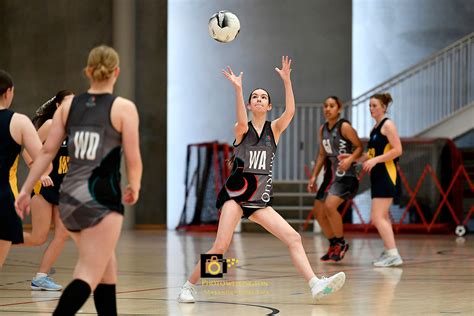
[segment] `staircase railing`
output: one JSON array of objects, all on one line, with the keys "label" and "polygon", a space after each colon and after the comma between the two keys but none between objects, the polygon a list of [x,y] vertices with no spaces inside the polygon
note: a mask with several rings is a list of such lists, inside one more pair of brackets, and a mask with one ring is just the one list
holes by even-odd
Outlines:
[{"label": "staircase railing", "polygon": [[450,116],[474,101],[474,32],[473,32],[410,68],[384,82],[358,97],[346,103],[347,106],[352,108],[352,122],[361,137],[368,137],[370,130],[374,123],[370,116],[368,106],[370,96],[379,92],[390,92],[394,101],[388,114],[396,123],[400,136],[407,137],[414,135]]},{"label": "staircase railing", "polygon": [[[296,104],[296,112],[293,120],[289,127],[281,136],[278,144],[278,148],[272,174],[275,180],[298,180],[307,179],[304,169],[304,165],[314,160],[319,148],[319,138],[318,134],[319,128],[325,121],[322,110],[322,104],[302,103]],[[284,106],[276,105],[269,114],[268,120],[273,120],[280,116],[284,110]],[[343,115],[347,118],[350,113],[350,109],[346,108]]]},{"label": "staircase railing", "polygon": [[[344,104],[344,117],[349,118],[361,137],[368,137],[374,122],[370,115],[368,105],[370,96],[378,92],[391,92],[394,102],[389,109],[388,116],[395,121],[401,137],[410,137],[441,121],[474,102],[474,32],[433,55],[354,99]],[[310,103],[303,104],[299,103],[296,107],[296,113],[293,121],[280,139],[273,173],[275,180],[305,180],[304,165],[310,165],[318,150],[319,142],[317,132],[325,120],[322,113],[322,104]],[[272,120],[280,116],[284,109],[283,105],[276,105],[270,113],[268,119]]]}]

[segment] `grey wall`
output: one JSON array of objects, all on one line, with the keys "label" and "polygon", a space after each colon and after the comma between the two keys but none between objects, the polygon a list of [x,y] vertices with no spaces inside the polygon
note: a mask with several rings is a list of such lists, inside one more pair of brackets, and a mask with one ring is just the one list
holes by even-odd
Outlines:
[{"label": "grey wall", "polygon": [[[86,63],[89,50],[100,43],[111,43],[112,38],[111,19],[111,0],[107,0],[97,3],[93,0],[75,1],[63,1],[59,0],[22,2],[11,0],[0,0],[0,41],[1,45],[0,54],[0,68],[9,72],[13,77],[15,88],[15,95],[11,109],[31,117],[39,106],[56,94],[59,90],[68,89],[78,92],[87,88],[87,82],[81,71]],[[19,186],[26,176],[27,168],[22,161],[18,172]]]},{"label": "grey wall", "polygon": [[72,89],[76,91],[83,91],[87,86],[87,82],[81,71],[86,63],[89,50],[96,45],[103,43],[112,43],[112,31],[111,0],[97,2],[93,0],[73,1],[63,1],[59,0],[19,2],[12,0],[0,0],[1,9],[0,13],[2,26],[0,34],[0,41],[2,45],[0,52],[0,67],[9,72],[13,77],[15,85],[15,96],[11,109],[30,115],[45,101],[53,96],[60,89]]},{"label": "grey wall", "polygon": [[357,97],[379,84],[457,40],[462,37],[474,31],[474,0],[353,0],[353,15],[352,96]]},{"label": "grey wall", "polygon": [[137,14],[136,22],[136,102],[139,106],[141,130],[141,146],[144,168],[141,197],[136,209],[135,216],[137,224],[166,224],[166,187],[167,167],[166,162],[167,120],[167,0],[137,0],[136,5]]},{"label": "grey wall", "polygon": [[[85,92],[89,84],[82,74],[90,49],[100,44],[114,45],[114,39],[125,34],[117,34],[114,29],[114,4],[121,0],[64,0],[28,1],[0,0],[0,42],[2,46],[0,50],[0,67],[11,73],[15,83],[15,98],[12,105],[13,110],[32,116],[37,107],[50,98],[60,89],[71,89],[77,93]],[[141,197],[136,207],[134,223],[139,224],[164,224],[166,220],[166,73],[167,0],[136,0],[135,5],[135,41],[131,43],[135,62],[134,86],[135,96],[125,95],[136,102],[139,110],[141,123],[141,147],[145,171],[143,177]],[[121,94],[120,87],[132,71],[128,65],[122,65],[124,70],[118,80],[116,93]],[[25,166],[19,172],[20,181],[25,175]]]},{"label": "grey wall", "polygon": [[[184,203],[184,175],[186,146],[191,143],[217,140],[232,143],[235,118],[234,102],[235,98],[232,87],[221,74],[219,70],[230,64],[236,72],[244,71],[244,90],[245,98],[253,87],[263,87],[269,90],[274,104],[282,103],[284,93],[281,80],[273,68],[281,64],[281,55],[289,55],[293,60],[292,78],[297,103],[319,103],[328,95],[336,94],[346,101],[351,95],[351,1],[332,1],[234,0],[203,0],[199,1],[169,0],[168,7],[168,99],[167,199],[168,229],[175,229]],[[240,19],[241,31],[234,43],[222,44],[214,41],[208,36],[207,22],[212,13],[224,9],[234,12]]]}]

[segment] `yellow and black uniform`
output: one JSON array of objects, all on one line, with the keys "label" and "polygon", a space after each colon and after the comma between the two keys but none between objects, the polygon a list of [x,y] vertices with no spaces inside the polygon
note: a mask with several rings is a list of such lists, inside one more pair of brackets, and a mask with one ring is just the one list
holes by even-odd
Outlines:
[{"label": "yellow and black uniform", "polygon": [[69,165],[68,144],[68,137],[63,142],[56,156],[52,162],[53,168],[49,175],[49,176],[53,182],[54,186],[43,187],[40,182],[35,186],[34,193],[38,195],[42,195],[45,200],[49,203],[55,205],[59,205],[59,189],[64,177],[68,170]]},{"label": "yellow and black uniform", "polygon": [[[397,198],[400,194],[400,180],[397,168],[399,158],[395,158],[395,159],[376,164],[372,169],[370,173],[371,187],[371,194],[372,198]],[[386,136],[381,133],[382,126],[389,118],[384,118],[377,127],[372,130],[370,134],[370,138],[368,144],[368,153],[369,159],[382,155],[387,152],[392,148]]]},{"label": "yellow and black uniform", "polygon": [[14,205],[15,198],[18,194],[17,181],[16,173],[21,146],[14,141],[10,133],[10,123],[13,116],[14,112],[8,109],[0,110],[0,239],[10,241],[15,244],[23,243],[23,238],[22,223],[15,210]]}]

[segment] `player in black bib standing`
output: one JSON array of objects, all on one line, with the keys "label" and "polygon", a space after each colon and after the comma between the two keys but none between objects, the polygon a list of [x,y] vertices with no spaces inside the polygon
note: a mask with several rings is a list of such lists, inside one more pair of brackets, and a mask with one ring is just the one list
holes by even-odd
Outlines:
[{"label": "player in black bib standing", "polygon": [[14,87],[12,77],[6,72],[0,69],[0,270],[1,270],[12,244],[23,244],[23,236],[22,221],[15,211],[14,202],[18,194],[17,179],[16,175],[20,152],[23,145],[34,160],[39,153],[41,148],[41,142],[35,129],[29,118],[22,114],[16,113],[9,109],[14,96]]},{"label": "player in black bib standing", "polygon": [[[321,257],[321,261],[339,261],[343,259],[349,247],[344,238],[342,218],[337,208],[346,200],[351,199],[358,191],[358,179],[354,166],[356,159],[360,157],[362,152],[362,144],[356,132],[352,127],[349,121],[340,118],[342,105],[338,97],[332,96],[325,100],[323,110],[327,121],[319,130],[320,143],[319,154],[308,185],[308,192],[317,192],[313,211],[324,234],[329,241],[329,248],[326,254]],[[316,179],[323,166],[325,167],[324,180],[317,191]],[[348,154],[347,159],[340,163],[337,157],[341,154]]]},{"label": "player in black bib standing", "polygon": [[[69,158],[67,146],[67,139],[65,139],[62,144],[52,163],[52,169],[48,176],[42,176],[41,181],[36,184],[31,202],[32,228],[32,233],[24,232],[24,246],[38,246],[42,245],[47,241],[51,223],[54,222],[54,237],[44,252],[39,269],[35,276],[31,282],[31,290],[38,290],[58,291],[62,289],[61,285],[55,283],[48,273],[64,247],[65,242],[69,235],[59,216],[59,190],[64,177],[67,172],[69,164]],[[63,102],[70,101],[74,95],[71,91],[65,90],[61,90],[52,98],[39,107],[32,121],[37,129],[41,141],[45,143],[51,127],[53,115]]]},{"label": "player in black bib standing", "polygon": [[116,297],[117,265],[115,250],[122,226],[124,210],[120,185],[120,166],[122,147],[126,164],[128,184],[123,193],[123,203],[135,204],[139,195],[142,170],[142,165],[139,144],[139,119],[135,104],[129,100],[112,95],[119,72],[119,56],[113,48],[103,45],[90,50],[85,73],[91,85],[87,92],[73,98],[71,102],[66,102],[56,111],[48,137],[38,158],[33,165],[17,200],[15,205],[20,216],[28,209],[31,189],[54,158],[65,138],[69,137],[68,147],[70,160],[68,172],[62,183],[59,202],[61,219],[79,249],[79,258],[74,270],[73,280],[64,290],[53,315],[74,315],[86,301],[93,291],[94,302],[99,315],[117,315]]},{"label": "player in black bib standing", "polygon": [[[229,247],[234,231],[242,216],[247,217],[264,228],[278,238],[288,246],[293,263],[299,272],[308,282],[314,299],[317,300],[338,290],[342,287],[345,281],[345,275],[342,271],[328,278],[317,278],[312,269],[302,244],[301,237],[271,206],[272,190],[272,171],[276,148],[281,135],[291,122],[295,112],[295,103],[290,76],[291,68],[291,60],[287,57],[282,57],[282,69],[275,68],[283,81],[285,89],[285,110],[279,118],[271,122],[265,120],[267,113],[272,107],[269,94],[266,90],[260,88],[256,89],[251,93],[246,107],[242,91],[242,73],[237,77],[229,67],[222,72],[234,87],[236,95],[236,107],[237,121],[234,127],[235,137],[234,145],[235,149],[235,154],[232,171],[218,197],[217,206],[221,211],[216,239],[213,246],[207,253],[212,254],[224,254]],[[182,303],[195,303],[195,285],[200,278],[200,263],[198,262],[193,273],[181,289],[177,300]],[[252,120],[248,122],[247,109],[252,113]]]},{"label": "player in black bib standing", "polygon": [[[384,243],[384,250],[379,258],[372,265],[379,267],[389,267],[402,265],[403,261],[396,246],[392,225],[389,214],[389,210],[394,198],[399,197],[401,184],[397,168],[399,158],[402,154],[402,145],[395,124],[391,120],[386,117],[387,108],[392,101],[392,96],[388,93],[378,93],[370,97],[370,112],[372,117],[376,122],[370,134],[370,138],[368,144],[368,151],[358,160],[363,162],[363,170],[370,173],[372,202],[371,209],[371,221],[376,227]],[[347,155],[341,155],[341,160],[347,159]]]}]

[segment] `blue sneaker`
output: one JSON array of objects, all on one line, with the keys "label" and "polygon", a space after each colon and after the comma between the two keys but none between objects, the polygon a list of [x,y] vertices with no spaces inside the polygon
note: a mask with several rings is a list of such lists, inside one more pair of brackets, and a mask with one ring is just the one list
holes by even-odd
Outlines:
[{"label": "blue sneaker", "polygon": [[31,289],[34,290],[59,291],[63,288],[61,285],[55,283],[52,279],[47,276],[46,276],[38,278],[34,278],[31,282]]}]

